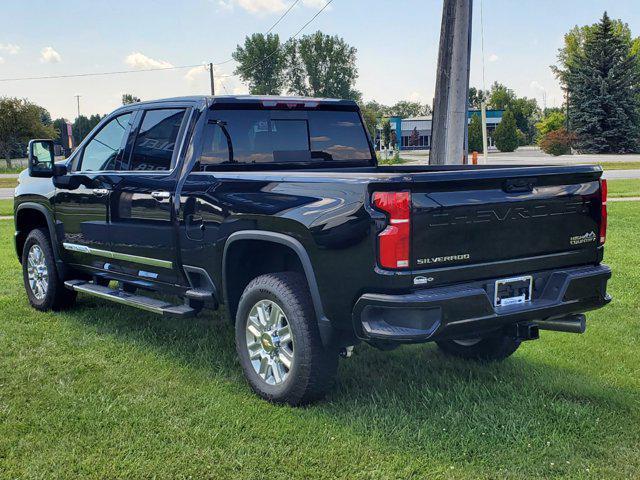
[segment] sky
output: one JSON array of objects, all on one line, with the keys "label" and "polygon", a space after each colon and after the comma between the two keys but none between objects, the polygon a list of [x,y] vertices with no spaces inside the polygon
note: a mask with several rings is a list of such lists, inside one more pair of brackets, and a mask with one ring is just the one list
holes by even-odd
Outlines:
[{"label": "sky", "polygon": [[[209,93],[208,75],[203,67],[103,76],[39,80],[1,81],[18,77],[45,76],[130,70],[224,62],[248,34],[266,31],[295,0],[129,0],[57,0],[2,0],[3,27],[0,32],[0,96],[25,97],[47,108],[53,118],[62,117],[72,120],[76,117],[76,95],[80,95],[81,114],[107,113],[120,106],[122,93],[130,93],[144,100],[184,95]],[[636,36],[640,36],[640,8],[637,0],[538,0],[534,1],[474,0],[471,72],[471,86],[482,87],[484,62],[484,86],[498,81],[514,89],[518,95],[537,98],[540,105],[557,106],[562,103],[562,92],[549,67],[554,64],[565,33],[572,27],[596,22],[606,9],[612,17],[626,21]],[[356,86],[366,99],[391,104],[403,99],[432,103],[443,0],[335,0],[301,34],[317,31],[340,36],[357,49],[358,80]],[[300,0],[274,30],[284,40],[297,31],[325,4],[325,0]],[[223,77],[234,73],[234,61],[216,67],[218,93],[247,94],[247,89],[237,77]],[[482,46],[482,29],[484,33],[484,57]]]}]

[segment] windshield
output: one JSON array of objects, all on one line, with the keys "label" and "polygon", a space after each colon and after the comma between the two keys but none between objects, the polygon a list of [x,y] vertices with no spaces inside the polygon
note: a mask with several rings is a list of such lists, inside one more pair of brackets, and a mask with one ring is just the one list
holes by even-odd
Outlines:
[{"label": "windshield", "polygon": [[372,157],[364,127],[357,112],[347,111],[298,110],[294,111],[229,109],[229,110],[209,110],[200,162],[201,167],[235,164],[279,164],[313,162],[370,162]]}]

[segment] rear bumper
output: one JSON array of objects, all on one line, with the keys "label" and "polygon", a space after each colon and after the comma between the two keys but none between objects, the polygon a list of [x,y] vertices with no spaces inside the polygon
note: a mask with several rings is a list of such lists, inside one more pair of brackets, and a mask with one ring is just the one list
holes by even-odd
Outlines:
[{"label": "rear bumper", "polygon": [[412,343],[454,338],[472,337],[498,330],[515,323],[561,317],[602,307],[611,300],[606,291],[606,285],[611,275],[610,267],[603,265],[532,273],[534,284],[531,302],[510,306],[494,307],[493,301],[496,278],[459,285],[422,290],[403,295],[365,294],[360,297],[353,310],[353,321],[357,335],[364,340],[380,340]]}]

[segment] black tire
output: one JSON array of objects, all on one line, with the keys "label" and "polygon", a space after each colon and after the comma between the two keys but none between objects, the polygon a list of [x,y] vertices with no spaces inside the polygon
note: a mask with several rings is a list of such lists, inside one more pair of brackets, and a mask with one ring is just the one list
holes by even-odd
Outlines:
[{"label": "black tire", "polygon": [[[56,310],[61,310],[69,308],[74,305],[76,298],[76,292],[65,288],[63,283],[59,278],[48,232],[46,229],[38,228],[31,231],[27,237],[23,248],[22,257],[23,281],[30,305],[34,308],[41,311]],[[34,245],[38,246],[43,255],[46,268],[48,281],[44,293],[40,290],[37,296],[30,284],[28,271],[29,265],[29,253]]]},{"label": "black tire", "polygon": [[450,355],[466,359],[484,361],[497,361],[504,360],[515,352],[520,345],[521,341],[507,335],[498,335],[480,339],[475,343],[467,342],[467,344],[459,343],[466,341],[446,340],[436,342],[441,350]]},{"label": "black tire", "polygon": [[[244,374],[253,390],[260,396],[269,401],[297,406],[320,400],[332,386],[337,371],[338,355],[337,350],[324,349],[319,333],[315,313],[305,277],[295,272],[283,272],[259,276],[251,281],[245,289],[239,302],[235,325],[236,347]],[[250,312],[260,302],[265,300],[275,303],[281,309],[290,328],[292,340],[293,361],[282,382],[278,384],[270,384],[258,374],[252,363],[247,342],[248,334],[246,330]]]}]

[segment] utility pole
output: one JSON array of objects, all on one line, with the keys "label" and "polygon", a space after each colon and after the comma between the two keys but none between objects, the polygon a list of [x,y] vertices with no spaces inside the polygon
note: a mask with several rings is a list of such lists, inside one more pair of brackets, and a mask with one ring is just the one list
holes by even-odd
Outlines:
[{"label": "utility pole", "polygon": [[213,63],[209,63],[210,86],[211,91],[211,95],[214,96],[215,95],[215,91],[214,76]]},{"label": "utility pole", "polygon": [[488,164],[488,142],[487,123],[486,106],[486,102],[483,100],[481,104],[482,131],[483,143],[483,164]]},{"label": "utility pole", "polygon": [[80,114],[80,99],[81,95],[75,95],[77,102],[77,115],[79,118]]},{"label": "utility pole", "polygon": [[472,14],[473,0],[444,0],[438,61],[432,130],[432,146],[429,163],[439,165],[464,163],[467,155],[468,97],[472,25]]}]

